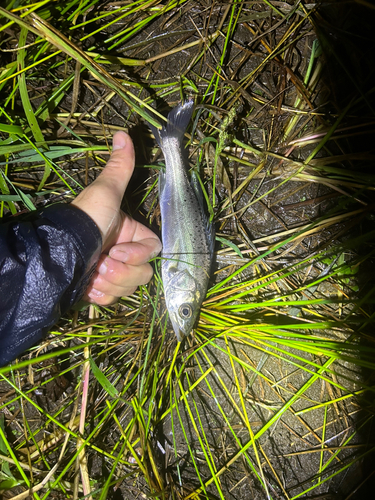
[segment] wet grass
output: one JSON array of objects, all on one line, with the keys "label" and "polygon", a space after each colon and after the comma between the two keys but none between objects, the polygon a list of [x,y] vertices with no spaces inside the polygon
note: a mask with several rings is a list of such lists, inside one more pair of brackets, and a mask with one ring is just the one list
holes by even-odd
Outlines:
[{"label": "wet grass", "polygon": [[[9,2],[1,12],[0,140],[0,212],[2,219],[58,201],[69,201],[101,171],[108,157],[111,135],[121,127],[131,132],[136,142],[138,168],[125,204],[135,217],[141,216],[158,230],[157,174],[160,168],[159,153],[143,120],[159,122],[181,98],[195,96],[197,108],[188,139],[191,165],[198,171],[218,236],[212,282],[194,335],[177,345],[167,319],[157,258],[152,282],[110,308],[92,307],[68,314],[52,330],[49,337],[10,366],[0,369],[0,487],[4,498],[158,498],[293,499],[301,497],[354,498],[371,481],[373,469],[366,465],[374,446],[372,438],[375,349],[373,337],[373,195],[375,181],[371,168],[374,157],[371,140],[374,124],[372,42],[366,31],[373,13],[371,5],[341,7],[338,2],[323,3],[260,1],[217,4],[191,1],[73,2]],[[361,39],[359,52],[352,40]]]}]

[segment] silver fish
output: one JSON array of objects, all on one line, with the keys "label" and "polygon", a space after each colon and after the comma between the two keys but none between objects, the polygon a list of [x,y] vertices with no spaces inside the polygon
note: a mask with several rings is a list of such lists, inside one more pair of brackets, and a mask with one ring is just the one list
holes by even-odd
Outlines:
[{"label": "silver fish", "polygon": [[165,171],[160,172],[159,181],[159,194],[162,224],[162,275],[166,304],[174,331],[179,342],[191,332],[206,294],[212,261],[214,244],[214,230],[205,213],[203,195],[198,179],[194,174],[190,182],[187,173],[187,167],[182,145],[184,134],[192,115],[194,107],[193,101],[188,101],[177,106],[168,114],[168,123],[159,130],[151,126],[153,133],[164,155],[165,161]]}]

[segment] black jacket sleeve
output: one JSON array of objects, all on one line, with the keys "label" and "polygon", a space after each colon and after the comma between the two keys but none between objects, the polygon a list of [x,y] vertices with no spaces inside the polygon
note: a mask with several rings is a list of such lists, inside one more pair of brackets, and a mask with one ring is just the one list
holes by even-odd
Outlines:
[{"label": "black jacket sleeve", "polygon": [[0,225],[0,366],[7,364],[35,343],[39,341],[52,325],[75,303],[79,301],[85,291],[101,252],[102,241],[99,229],[91,218],[82,211],[71,205],[60,204],[49,207],[40,212],[30,215],[27,221],[14,220]]}]

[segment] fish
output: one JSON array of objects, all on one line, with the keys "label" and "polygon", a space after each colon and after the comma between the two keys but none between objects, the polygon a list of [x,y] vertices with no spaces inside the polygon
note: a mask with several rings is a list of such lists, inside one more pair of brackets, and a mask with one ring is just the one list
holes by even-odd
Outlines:
[{"label": "fish", "polygon": [[158,130],[150,124],[153,134],[163,153],[165,161],[165,169],[160,172],[158,185],[161,216],[161,233],[162,238],[161,271],[166,306],[173,329],[179,343],[189,335],[195,324],[208,287],[213,258],[215,237],[213,225],[206,214],[203,193],[197,176],[193,173],[190,180],[188,174],[188,162],[184,154],[183,139],[194,110],[194,100],[188,100],[171,109],[167,118],[167,124]]}]

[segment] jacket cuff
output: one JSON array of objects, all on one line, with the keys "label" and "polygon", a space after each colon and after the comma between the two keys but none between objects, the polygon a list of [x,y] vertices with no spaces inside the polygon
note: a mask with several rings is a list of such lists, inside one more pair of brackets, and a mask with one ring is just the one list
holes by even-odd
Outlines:
[{"label": "jacket cuff", "polygon": [[73,205],[65,204],[55,204],[48,207],[39,212],[40,216],[49,220],[66,231],[78,242],[78,246],[82,257],[88,264],[86,269],[90,269],[98,260],[100,256],[102,247],[102,239],[100,231],[98,227],[92,219],[83,211]]}]

